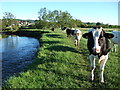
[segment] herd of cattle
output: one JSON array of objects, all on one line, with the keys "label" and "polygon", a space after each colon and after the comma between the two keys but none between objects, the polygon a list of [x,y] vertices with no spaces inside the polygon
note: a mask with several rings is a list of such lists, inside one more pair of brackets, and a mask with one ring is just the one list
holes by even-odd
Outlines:
[{"label": "herd of cattle", "polygon": [[[94,27],[88,30],[88,32],[84,34],[82,34],[82,32],[78,29],[63,27],[62,30],[66,30],[67,37],[72,36],[74,37],[75,45],[76,46],[78,46],[80,42],[81,37],[85,38],[86,40],[87,38],[87,47],[89,51],[90,67],[91,75],[90,80],[94,81],[92,80],[94,80],[94,75],[95,63],[95,59],[98,58],[99,60],[101,74],[100,72],[100,82],[102,82],[103,84],[104,80],[103,74],[105,65],[108,59],[108,55],[111,48],[110,41],[115,47],[117,43],[119,47],[120,45],[120,32],[118,31],[113,31],[110,33],[106,33],[103,29],[102,27]],[[116,51],[116,48],[113,50]]]}]

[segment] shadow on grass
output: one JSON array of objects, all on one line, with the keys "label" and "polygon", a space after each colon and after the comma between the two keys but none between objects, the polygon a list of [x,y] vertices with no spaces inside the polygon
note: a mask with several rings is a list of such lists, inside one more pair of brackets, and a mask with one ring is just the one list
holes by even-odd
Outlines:
[{"label": "shadow on grass", "polygon": [[89,53],[88,49],[83,49],[85,50],[81,49],[80,48],[79,53],[85,55],[83,56],[87,56]]},{"label": "shadow on grass", "polygon": [[56,46],[52,46],[46,49],[49,49],[47,50],[54,51],[52,50],[57,51],[61,51],[65,52],[70,51],[76,53],[80,53],[78,51],[73,48],[67,46],[55,45]]},{"label": "shadow on grass", "polygon": [[53,34],[48,34],[45,36],[53,38],[64,38],[60,36],[61,35]]},{"label": "shadow on grass", "polygon": [[43,43],[52,44],[56,44],[61,42],[59,41],[44,41],[41,43],[45,44]]}]

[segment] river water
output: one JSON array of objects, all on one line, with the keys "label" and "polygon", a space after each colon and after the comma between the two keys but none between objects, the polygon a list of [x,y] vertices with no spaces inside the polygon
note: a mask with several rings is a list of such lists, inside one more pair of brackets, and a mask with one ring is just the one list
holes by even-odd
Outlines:
[{"label": "river water", "polygon": [[[0,58],[1,56],[0,61],[0,70],[2,70],[2,78],[3,81],[9,77],[24,70],[28,64],[30,64],[33,60],[33,59],[35,56],[35,54],[40,45],[39,44],[38,40],[34,38],[27,37],[13,36],[9,35],[11,36],[7,36],[6,38],[2,38],[0,41],[0,56],[1,54]],[[2,66],[2,69],[1,68]]]}]

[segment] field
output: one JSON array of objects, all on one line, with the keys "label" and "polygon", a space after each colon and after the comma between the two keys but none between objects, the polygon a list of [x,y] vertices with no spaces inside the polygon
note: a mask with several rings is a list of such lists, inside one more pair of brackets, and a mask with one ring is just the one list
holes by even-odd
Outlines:
[{"label": "field", "polygon": [[[107,62],[105,68],[104,75],[105,79],[105,83],[101,84],[99,81],[99,75],[100,73],[98,61],[96,59],[96,65],[95,76],[95,80],[92,82],[89,81],[89,77],[90,73],[89,69],[90,67],[88,55],[89,55],[86,45],[86,40],[83,38],[81,39],[80,46],[75,48],[73,38],[69,38],[65,36],[67,35],[59,29],[58,29],[53,32],[43,34],[42,38],[39,39],[40,43],[41,46],[37,52],[37,56],[33,63],[29,65],[27,69],[23,72],[22,72],[17,75],[11,77],[6,81],[6,85],[3,86],[3,88],[120,88],[120,81],[119,83],[120,77],[119,75],[120,71],[118,70],[119,68],[119,64],[118,59],[120,58],[120,54],[114,52],[110,52],[108,61]],[[87,32],[87,30],[82,30],[83,33]]]},{"label": "field", "polygon": [[2,35],[0,33],[0,41],[2,39]]}]

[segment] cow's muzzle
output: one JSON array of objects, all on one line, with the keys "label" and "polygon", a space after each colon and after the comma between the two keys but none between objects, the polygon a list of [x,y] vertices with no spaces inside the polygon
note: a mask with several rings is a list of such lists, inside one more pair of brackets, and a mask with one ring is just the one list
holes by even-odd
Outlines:
[{"label": "cow's muzzle", "polygon": [[92,48],[93,52],[93,53],[97,54],[100,53],[100,48]]}]

